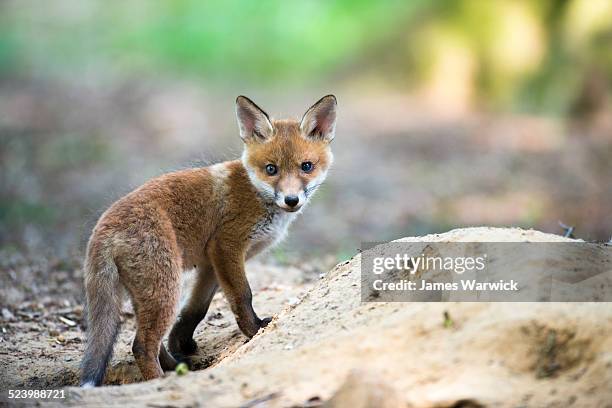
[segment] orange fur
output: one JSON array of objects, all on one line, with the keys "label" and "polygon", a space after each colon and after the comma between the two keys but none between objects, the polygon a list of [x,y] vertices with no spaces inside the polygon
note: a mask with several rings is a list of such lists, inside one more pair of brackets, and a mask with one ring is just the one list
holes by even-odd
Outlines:
[{"label": "orange fur", "polygon": [[[242,160],[221,163],[208,167],[179,171],[155,178],[116,202],[103,214],[94,229],[88,245],[85,266],[85,284],[88,306],[89,332],[82,368],[82,385],[101,385],[118,329],[123,287],[127,290],[136,311],[137,329],[132,350],[143,377],[149,379],[163,376],[163,370],[173,369],[176,364],[175,358],[194,353],[196,345],[192,338],[195,327],[204,317],[217,287],[221,287],[243,333],[250,338],[270,321],[258,317],[252,308],[252,295],[244,270],[244,261],[280,240],[289,225],[323,180],[332,160],[329,144],[334,134],[336,101],[332,95],[322,99],[307,112],[301,122],[290,120],[271,121],[263,111],[247,98],[237,98],[237,115],[245,148]],[[170,355],[161,340],[175,318],[179,299],[181,272],[195,266],[197,271],[196,284],[169,335]],[[265,171],[271,163],[279,171],[273,175]],[[313,168],[304,172],[304,162],[312,162]],[[287,196],[298,199],[289,207]]]}]

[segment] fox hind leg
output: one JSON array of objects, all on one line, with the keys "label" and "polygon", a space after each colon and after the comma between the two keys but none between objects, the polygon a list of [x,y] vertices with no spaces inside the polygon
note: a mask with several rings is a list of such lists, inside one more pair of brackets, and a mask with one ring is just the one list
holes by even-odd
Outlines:
[{"label": "fox hind leg", "polygon": [[140,305],[137,316],[137,329],[132,349],[137,364],[144,379],[147,380],[163,376],[162,362],[165,369],[170,369],[177,364],[168,353],[163,345],[162,340],[174,317],[174,309],[177,304],[165,304],[162,302],[152,302],[146,307]]},{"label": "fox hind leg", "polygon": [[[137,364],[144,379],[148,380],[163,376],[163,369],[173,369],[176,363],[166,350],[162,342],[164,336],[175,318],[180,294],[180,268],[178,263],[172,262],[159,262],[166,268],[156,267],[149,268],[146,278],[142,273],[129,274],[138,278],[140,282],[130,282],[128,289],[132,297],[137,321],[137,328],[132,350]],[[170,269],[166,266],[170,264]]]}]

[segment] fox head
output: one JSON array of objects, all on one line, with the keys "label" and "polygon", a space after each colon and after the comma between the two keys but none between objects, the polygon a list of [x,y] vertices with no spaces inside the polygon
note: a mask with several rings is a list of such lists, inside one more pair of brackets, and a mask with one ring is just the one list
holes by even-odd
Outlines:
[{"label": "fox head", "polygon": [[327,95],[310,107],[299,122],[295,120],[273,120],[251,100],[243,96],[239,96],[236,101],[236,109],[241,138],[244,143],[242,161],[253,185],[265,200],[273,202],[282,209],[288,212],[295,212],[300,210],[323,182],[333,161],[330,144],[334,137],[337,105],[335,96]]}]

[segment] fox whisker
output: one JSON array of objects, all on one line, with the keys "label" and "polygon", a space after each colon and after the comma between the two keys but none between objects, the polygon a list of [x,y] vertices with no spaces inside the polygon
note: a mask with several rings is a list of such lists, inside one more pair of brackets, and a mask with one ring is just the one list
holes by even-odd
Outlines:
[{"label": "fox whisker", "polygon": [[314,185],[310,187],[305,190],[305,195],[307,196],[313,192],[319,187],[324,184],[324,182],[320,182],[320,183]]}]

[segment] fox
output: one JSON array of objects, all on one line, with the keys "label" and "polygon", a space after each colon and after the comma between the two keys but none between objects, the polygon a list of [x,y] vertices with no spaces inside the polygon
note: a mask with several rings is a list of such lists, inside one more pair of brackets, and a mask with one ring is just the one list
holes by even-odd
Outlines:
[{"label": "fox", "polygon": [[[300,119],[273,119],[246,96],[236,98],[236,114],[243,150],[240,159],[168,173],[152,179],[112,204],[99,218],[88,241],[84,265],[84,281],[87,317],[87,337],[81,367],[80,385],[87,388],[102,385],[120,327],[122,303],[126,294],[132,303],[136,319],[136,330],[132,346],[134,358],[144,381],[162,377],[165,371],[174,370],[178,361],[196,352],[198,346],[192,336],[196,327],[205,317],[212,299],[219,287],[226,298],[240,330],[246,337],[251,338],[271,321],[270,317],[260,318],[253,309],[251,289],[245,273],[245,261],[280,242],[286,234],[288,228],[324,181],[333,160],[331,143],[335,136],[337,99],[334,95],[326,95],[310,107]],[[195,284],[182,308],[178,312],[183,270],[195,269]],[[168,349],[162,343],[169,328]]]}]

